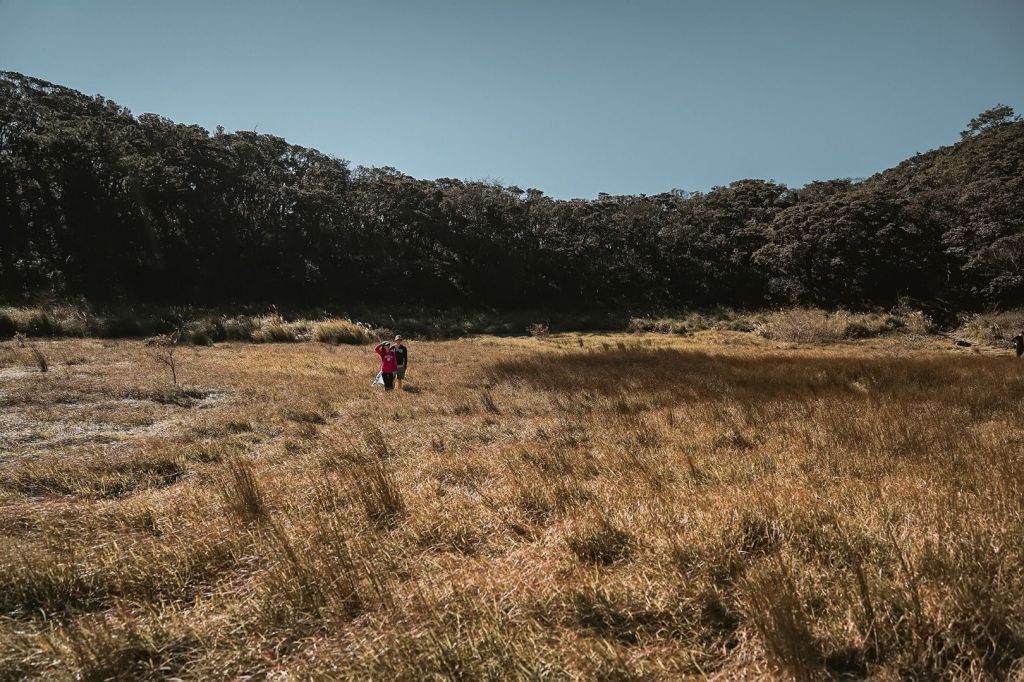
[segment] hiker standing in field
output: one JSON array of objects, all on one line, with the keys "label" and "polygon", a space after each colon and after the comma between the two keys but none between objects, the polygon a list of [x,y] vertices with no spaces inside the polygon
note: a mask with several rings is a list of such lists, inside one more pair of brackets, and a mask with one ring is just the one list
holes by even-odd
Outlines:
[{"label": "hiker standing in field", "polygon": [[408,365],[408,349],[403,344],[401,335],[396,335],[394,338],[393,350],[396,358],[396,379],[395,384],[398,390],[403,390],[402,385]]},{"label": "hiker standing in field", "polygon": [[381,377],[386,391],[390,391],[394,389],[395,374],[397,369],[397,365],[395,353],[389,342],[383,341],[373,348],[380,358],[381,362]]}]

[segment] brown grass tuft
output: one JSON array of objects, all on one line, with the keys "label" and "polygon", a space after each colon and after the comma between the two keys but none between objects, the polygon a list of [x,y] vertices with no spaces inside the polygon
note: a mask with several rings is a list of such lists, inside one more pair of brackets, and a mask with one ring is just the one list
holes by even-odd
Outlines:
[{"label": "brown grass tuft", "polygon": [[389,528],[394,526],[406,516],[407,510],[403,495],[396,480],[383,461],[375,460],[366,463],[354,470],[350,484],[354,496],[358,500],[370,521],[379,528]]},{"label": "brown grass tuft", "polygon": [[566,538],[566,543],[573,554],[582,562],[608,566],[623,560],[630,556],[633,540],[631,533],[617,526],[605,516],[601,515],[595,519],[586,521]]},{"label": "brown grass tuft", "polygon": [[267,523],[270,514],[265,494],[250,463],[239,457],[231,457],[225,461],[226,472],[220,483],[220,492],[225,506],[236,519],[246,526]]}]

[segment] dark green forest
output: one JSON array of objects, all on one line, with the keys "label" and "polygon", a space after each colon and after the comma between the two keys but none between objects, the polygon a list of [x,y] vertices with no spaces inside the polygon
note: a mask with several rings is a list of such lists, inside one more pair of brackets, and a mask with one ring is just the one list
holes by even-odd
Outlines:
[{"label": "dark green forest", "polygon": [[179,124],[154,114],[134,115],[114,102],[20,74],[0,72],[0,300],[20,302],[46,297],[83,297],[91,301],[216,305],[271,302],[293,305],[331,305],[375,300],[441,306],[523,308],[732,306],[746,308],[798,304],[853,308],[881,307],[908,299],[935,310],[966,310],[1024,304],[1024,123],[1007,107],[996,107],[974,118],[955,144],[920,154],[865,180],[825,180],[794,189],[771,181],[747,179],[704,192],[557,200],[536,189],[453,179],[420,180],[392,168],[352,167],[345,161],[271,135]]}]

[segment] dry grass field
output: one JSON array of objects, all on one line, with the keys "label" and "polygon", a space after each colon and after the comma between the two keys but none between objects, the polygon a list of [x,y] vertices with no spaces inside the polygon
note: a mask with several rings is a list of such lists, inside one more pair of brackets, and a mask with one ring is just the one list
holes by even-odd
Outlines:
[{"label": "dry grass field", "polygon": [[129,678],[505,679],[852,678],[1011,678],[1024,676],[1024,364],[1004,351],[979,352],[933,338],[875,339],[824,346],[777,342],[746,333],[703,332],[690,335],[566,335],[411,343],[410,391],[386,395],[370,387],[377,359],[368,346],[224,343],[175,351],[177,387],[157,348],[138,341],[70,339],[0,344],[0,680],[34,677],[93,680]]}]

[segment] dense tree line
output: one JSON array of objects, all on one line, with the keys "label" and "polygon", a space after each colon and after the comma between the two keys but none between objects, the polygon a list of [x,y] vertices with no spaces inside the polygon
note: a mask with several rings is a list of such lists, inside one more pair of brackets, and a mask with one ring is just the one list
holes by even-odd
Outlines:
[{"label": "dense tree line", "polygon": [[1007,106],[993,109],[972,120],[959,143],[920,155],[868,179],[815,182],[797,189],[764,180],[743,180],[705,192],[556,200],[537,190],[452,179],[418,180],[390,168],[352,168],[344,161],[270,135],[178,124],[153,114],[134,115],[114,102],[18,74],[0,73],[0,298],[15,300],[47,295],[174,303],[276,302],[322,304],[394,299],[437,306],[556,307],[727,305],[748,307],[795,303],[850,307],[887,306],[904,297],[949,309],[1024,304],[1024,125]]}]

